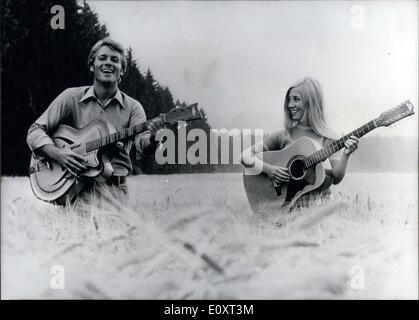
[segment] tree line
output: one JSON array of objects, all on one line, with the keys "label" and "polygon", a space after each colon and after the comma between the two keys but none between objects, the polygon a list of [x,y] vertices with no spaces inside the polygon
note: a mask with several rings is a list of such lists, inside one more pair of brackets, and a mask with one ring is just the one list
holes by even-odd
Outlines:
[{"label": "tree line", "polygon": [[[26,144],[26,136],[28,128],[42,113],[56,96],[66,88],[89,85],[93,82],[87,67],[87,58],[91,48],[99,40],[110,35],[106,27],[99,22],[99,17],[86,3],[73,0],[36,1],[26,0],[3,0],[0,4],[2,17],[1,26],[1,81],[1,166],[2,174],[11,175],[27,175],[31,152]],[[417,139],[396,137],[388,138],[373,136],[361,139],[359,150],[351,158],[350,171],[417,171]],[[223,146],[221,135],[211,139],[211,128],[206,119],[189,122],[186,131],[200,127],[206,134],[206,164],[174,164],[158,165],[153,156],[141,161],[136,160],[136,154],[133,149],[131,155],[134,165],[134,173],[184,173],[242,171],[241,165],[233,163],[233,159],[238,156],[233,149],[233,137],[228,137],[229,143]],[[177,105],[186,105],[186,102],[175,101],[168,87],[158,83],[150,69],[144,70],[134,58],[133,49],[127,48],[127,69],[120,85],[121,90],[141,102],[149,119],[167,112]],[[53,5],[62,5],[65,9],[65,30],[53,30],[50,25],[52,15],[50,10]],[[218,151],[218,163],[210,164],[210,148]],[[220,164],[223,151],[229,154],[229,164]],[[175,149],[178,158],[178,138],[176,134]],[[196,141],[186,141],[187,149]],[[172,130],[177,133],[178,127],[173,125]],[[214,140],[219,144],[214,146]]]}]

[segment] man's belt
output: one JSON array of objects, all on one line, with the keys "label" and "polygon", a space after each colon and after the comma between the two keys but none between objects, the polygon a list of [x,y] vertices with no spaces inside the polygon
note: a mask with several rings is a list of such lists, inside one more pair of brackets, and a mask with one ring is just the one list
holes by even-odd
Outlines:
[{"label": "man's belt", "polygon": [[125,184],[126,184],[126,176],[115,176],[113,175],[107,180],[108,184],[119,186]]}]

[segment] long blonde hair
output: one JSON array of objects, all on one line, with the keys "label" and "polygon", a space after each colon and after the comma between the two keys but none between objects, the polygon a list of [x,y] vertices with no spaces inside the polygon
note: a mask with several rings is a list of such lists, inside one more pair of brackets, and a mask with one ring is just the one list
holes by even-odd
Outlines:
[{"label": "long blonde hair", "polygon": [[336,139],[336,135],[327,126],[324,115],[324,108],[322,88],[318,80],[311,77],[305,77],[305,78],[297,82],[287,90],[284,105],[284,115],[285,113],[284,123],[285,129],[289,134],[299,123],[291,119],[288,107],[288,100],[290,91],[294,88],[298,88],[301,89],[303,99],[306,109],[309,125],[317,135],[331,139]]}]

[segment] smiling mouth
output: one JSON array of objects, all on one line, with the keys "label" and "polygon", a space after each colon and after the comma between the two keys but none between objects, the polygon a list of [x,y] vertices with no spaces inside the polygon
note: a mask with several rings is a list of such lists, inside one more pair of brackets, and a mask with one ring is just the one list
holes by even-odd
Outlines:
[{"label": "smiling mouth", "polygon": [[101,69],[101,72],[105,74],[113,74],[113,71],[109,69]]}]

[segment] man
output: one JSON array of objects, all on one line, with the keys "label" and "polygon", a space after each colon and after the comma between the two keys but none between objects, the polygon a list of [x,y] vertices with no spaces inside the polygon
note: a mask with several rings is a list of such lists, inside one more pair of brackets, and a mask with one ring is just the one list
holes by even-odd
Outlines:
[{"label": "man", "polygon": [[[120,44],[109,38],[105,38],[94,45],[88,57],[88,68],[94,77],[93,86],[70,88],[62,92],[50,105],[47,109],[31,126],[28,131],[27,142],[32,152],[37,156],[46,157],[57,162],[72,174],[76,175],[86,168],[84,164],[85,158],[68,148],[56,148],[50,136],[59,124],[66,124],[77,129],[83,128],[94,119],[103,119],[119,130],[146,122],[146,116],[143,108],[140,103],[119,90],[118,85],[126,69],[126,63],[125,50]],[[105,184],[118,191],[118,196],[128,194],[126,182],[126,176],[133,171],[129,153],[132,145],[132,141],[117,143],[111,156],[111,164],[114,172]],[[141,157],[154,152],[157,146],[155,135],[158,130],[163,127],[163,122],[159,119],[154,119],[148,126],[148,132],[135,136],[135,143],[137,150],[137,154]],[[92,180],[84,189],[83,194],[89,194],[98,189],[97,181]]]}]

